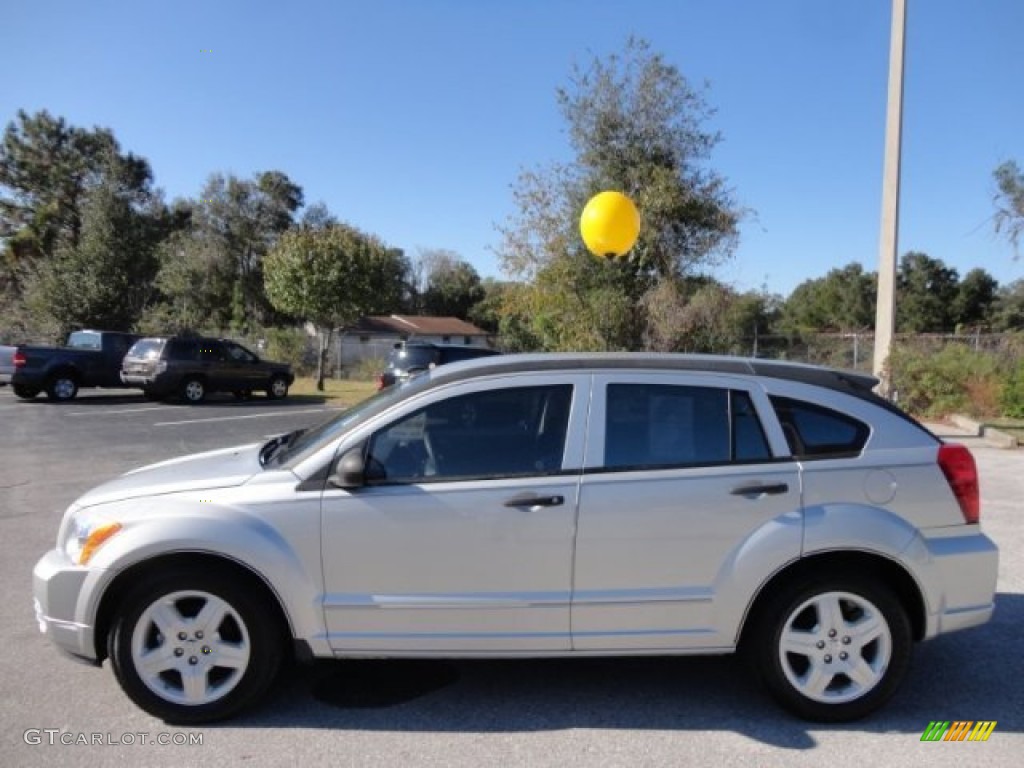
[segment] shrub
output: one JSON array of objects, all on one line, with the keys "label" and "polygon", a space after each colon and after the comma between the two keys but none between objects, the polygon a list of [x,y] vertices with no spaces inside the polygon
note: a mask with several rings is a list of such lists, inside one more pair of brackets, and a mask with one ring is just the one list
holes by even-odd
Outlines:
[{"label": "shrub", "polygon": [[315,371],[316,357],[315,340],[311,340],[309,336],[300,328],[265,328],[264,337],[266,341],[265,352],[265,357],[271,360],[290,364],[296,375],[308,375]]},{"label": "shrub", "polygon": [[1007,378],[1002,391],[1000,401],[1003,415],[1015,418],[1024,418],[1024,360],[1020,360]]},{"label": "shrub", "polygon": [[953,343],[934,349],[923,347],[912,349],[902,346],[893,349],[890,359],[891,385],[903,408],[918,415],[941,416],[956,412],[964,412],[980,417],[996,415],[1004,386],[1005,371],[999,356],[987,352],[977,351],[963,344]]}]

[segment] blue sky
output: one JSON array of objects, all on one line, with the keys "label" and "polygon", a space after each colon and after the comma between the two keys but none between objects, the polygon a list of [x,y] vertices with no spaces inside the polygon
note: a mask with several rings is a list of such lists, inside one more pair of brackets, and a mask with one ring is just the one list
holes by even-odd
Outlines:
[{"label": "blue sky", "polygon": [[[511,188],[519,171],[571,156],[554,89],[567,84],[572,63],[620,50],[629,33],[645,38],[694,84],[709,83],[708,100],[717,111],[709,126],[724,136],[709,164],[727,178],[740,204],[751,210],[734,257],[715,274],[742,289],[763,287],[787,295],[800,281],[857,260],[871,270],[877,266],[890,13],[890,0],[404,0],[257,2],[175,0],[166,2],[8,2],[0,15],[0,121],[44,108],[80,126],[110,126],[125,148],[148,158],[167,197],[196,196],[209,173],[281,170],[304,187],[307,202],[324,201],[335,214],[415,256],[420,248],[452,248],[486,275],[502,276],[491,249],[500,240],[494,228],[514,210]],[[1020,46],[1024,7],[1020,0],[909,0],[900,252],[920,249],[961,271],[983,266],[1003,284],[1024,276],[1024,264],[992,230],[993,168],[1007,158],[1024,162],[1024,55]]]}]

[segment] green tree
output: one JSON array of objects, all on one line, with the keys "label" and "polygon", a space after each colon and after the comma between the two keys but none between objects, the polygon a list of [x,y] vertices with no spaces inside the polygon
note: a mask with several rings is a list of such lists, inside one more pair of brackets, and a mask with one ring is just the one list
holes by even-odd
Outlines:
[{"label": "green tree", "polygon": [[[497,252],[505,271],[526,285],[510,294],[504,311],[518,316],[517,325],[545,349],[635,349],[654,336],[647,332],[649,302],[641,299],[662,281],[674,279],[727,257],[735,241],[739,212],[723,179],[704,165],[720,136],[703,128],[711,113],[702,93],[692,88],[677,68],[652,51],[647,43],[630,37],[623,53],[573,69],[569,86],[556,92],[576,158],[570,163],[522,173],[513,190],[517,211],[500,229],[503,238]],[[581,210],[592,194],[604,189],[619,189],[632,197],[641,211],[641,235],[628,263],[606,264],[585,253],[577,228]]]},{"label": "green tree", "polygon": [[76,327],[87,326],[126,331],[134,326],[153,293],[153,282],[158,265],[155,253],[158,241],[166,235],[167,221],[162,210],[136,211],[127,197],[112,180],[106,180],[89,192],[83,205],[80,236],[74,244],[69,240],[62,241],[53,257],[41,263],[30,279],[26,290],[29,304],[43,323],[53,321],[61,336]]},{"label": "green tree", "polygon": [[488,276],[481,281],[482,298],[469,310],[468,319],[474,324],[492,334],[499,334],[502,320],[504,314],[503,309],[509,293],[519,285],[508,281],[502,281]]},{"label": "green tree", "polygon": [[15,120],[7,124],[0,147],[0,298],[8,309],[6,317],[20,316],[30,287],[38,293],[42,284],[55,287],[54,261],[61,250],[65,260],[68,249],[77,249],[83,234],[86,199],[104,183],[136,211],[150,207],[155,215],[160,207],[159,194],[151,189],[152,176],[148,163],[144,159],[122,151],[112,132],[105,128],[82,129],[44,111],[31,115],[20,109]]},{"label": "green tree", "polygon": [[998,189],[994,199],[996,210],[994,220],[997,233],[1003,233],[1016,250],[1024,233],[1024,174],[1015,161],[1007,161],[998,166],[993,173]]},{"label": "green tree", "polygon": [[472,307],[484,298],[484,292],[479,275],[473,267],[451,250],[430,250],[422,251],[419,262],[420,276],[419,311],[426,315],[455,317],[467,320]]},{"label": "green tree", "polygon": [[910,251],[901,258],[897,274],[896,291],[896,326],[900,332],[950,332],[955,328],[955,303],[958,295],[959,277],[956,270],[947,266],[942,260],[934,259],[923,253]]},{"label": "green tree", "polygon": [[954,319],[956,327],[975,328],[989,324],[998,289],[998,282],[985,269],[975,268],[968,272],[959,283],[953,309]]},{"label": "green tree", "polygon": [[781,328],[788,333],[823,332],[850,332],[872,327],[875,319],[876,293],[877,276],[874,272],[866,273],[860,264],[852,263],[843,267],[830,270],[824,277],[806,280],[795,288],[783,305],[780,322]]},{"label": "green tree", "polygon": [[[281,172],[269,171],[247,179],[217,173],[210,176],[196,200],[179,201],[178,205],[190,212],[191,228],[160,248],[160,270],[157,280],[162,304],[154,314],[157,319],[176,328],[231,329],[238,333],[247,333],[257,326],[281,320],[264,293],[263,260],[282,233],[294,226],[294,217],[303,200],[302,189]],[[311,205],[303,226],[325,226],[331,222],[326,211]]]},{"label": "green tree", "polygon": [[1002,332],[1009,331],[1024,331],[1024,279],[1019,279],[1007,285],[1002,286],[998,291],[996,299],[993,306],[992,321],[993,330]]},{"label": "green tree", "polygon": [[323,391],[324,365],[333,330],[353,323],[362,315],[393,311],[402,300],[404,274],[407,266],[400,250],[387,248],[378,238],[346,224],[335,224],[321,229],[297,228],[285,233],[266,257],[263,267],[267,298],[277,310],[311,322],[322,336],[317,373],[317,389]]}]

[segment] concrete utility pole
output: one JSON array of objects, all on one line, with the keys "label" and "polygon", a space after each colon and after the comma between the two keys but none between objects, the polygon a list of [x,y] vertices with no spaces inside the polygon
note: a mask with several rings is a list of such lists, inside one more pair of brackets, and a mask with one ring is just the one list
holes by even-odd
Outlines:
[{"label": "concrete utility pole", "polygon": [[878,388],[883,396],[890,396],[890,383],[885,375],[885,364],[889,356],[894,331],[895,291],[898,239],[899,203],[904,69],[906,0],[892,0],[891,38],[882,204],[873,373],[882,380]]}]

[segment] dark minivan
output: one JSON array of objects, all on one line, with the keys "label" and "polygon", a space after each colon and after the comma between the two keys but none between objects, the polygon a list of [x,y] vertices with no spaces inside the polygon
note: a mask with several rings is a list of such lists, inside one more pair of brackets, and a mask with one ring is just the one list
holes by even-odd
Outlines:
[{"label": "dark minivan", "polygon": [[231,340],[194,337],[152,337],[138,340],[123,358],[121,379],[125,385],[142,388],[146,396],[156,400],[178,394],[185,402],[195,404],[202,402],[209,393],[219,391],[232,392],[237,399],[245,399],[257,390],[265,391],[269,399],[285,398],[295,378],[289,365],[263,360],[241,345]]}]

